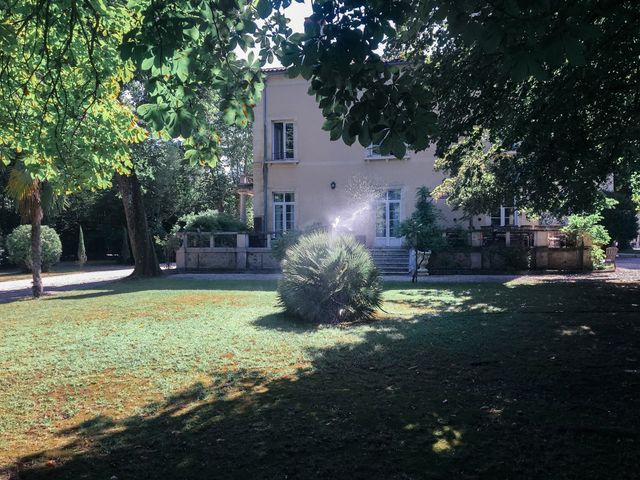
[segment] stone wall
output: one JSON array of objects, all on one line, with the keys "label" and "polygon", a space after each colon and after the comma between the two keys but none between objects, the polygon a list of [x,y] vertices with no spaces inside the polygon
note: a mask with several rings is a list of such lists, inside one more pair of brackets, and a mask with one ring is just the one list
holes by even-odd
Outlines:
[{"label": "stone wall", "polygon": [[[183,231],[179,234],[183,245],[176,251],[176,265],[179,270],[188,271],[208,270],[227,271],[271,271],[280,269],[279,263],[273,256],[270,248],[249,248],[248,234],[236,234],[236,248],[224,247],[189,247],[188,237],[189,233]],[[211,245],[216,244],[212,239]],[[202,232],[196,235],[203,236]]]},{"label": "stone wall", "polygon": [[[428,268],[434,272],[441,273],[478,270],[497,271],[550,270],[587,270],[592,268],[591,253],[591,242],[586,238],[584,248],[549,248],[549,239],[558,232],[549,229],[533,232],[533,245],[527,246],[511,244],[511,236],[507,235],[503,244],[484,244],[482,236],[484,232],[474,231],[470,237],[472,245],[468,247],[453,248],[435,253],[431,256]],[[215,234],[192,234],[202,236],[211,235],[210,247],[189,247],[188,237],[190,233],[182,232],[182,246],[176,253],[176,262],[178,270],[195,271],[201,270],[236,271],[275,271],[280,269],[280,264],[273,256],[270,248],[250,248],[248,234],[218,234],[223,236],[236,235],[235,248],[227,247],[216,247]]]}]

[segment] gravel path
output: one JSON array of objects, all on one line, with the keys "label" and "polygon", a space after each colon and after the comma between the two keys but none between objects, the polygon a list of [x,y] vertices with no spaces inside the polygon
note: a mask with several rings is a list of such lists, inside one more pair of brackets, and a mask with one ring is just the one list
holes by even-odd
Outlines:
[{"label": "gravel path", "polygon": [[[120,269],[113,269],[99,270],[88,272],[44,277],[43,280],[45,295],[62,291],[74,290],[78,288],[82,288],[91,287],[123,279],[132,273],[133,268],[122,268]],[[0,282],[0,302],[7,302],[31,296],[31,279],[19,280]]]},{"label": "gravel path", "polygon": [[[438,283],[493,282],[501,283],[512,281],[527,283],[542,281],[546,282],[551,281],[604,281],[633,282],[640,281],[640,258],[626,258],[618,260],[616,272],[598,273],[579,273],[573,274],[551,273],[538,273],[523,275],[491,275],[481,274],[459,275],[446,275],[424,276],[419,278],[419,283]],[[259,273],[186,273],[172,275],[177,279],[202,280],[278,280],[282,274],[276,273],[263,274]],[[383,277],[388,281],[410,281],[410,276],[406,275],[390,275]]]},{"label": "gravel path", "polygon": [[[640,282],[640,258],[620,258],[618,262],[618,269],[614,272],[600,273],[560,274],[498,275],[443,275],[419,277],[419,283],[432,283],[493,282],[502,283],[510,281],[521,283],[551,282],[598,281],[621,282]],[[43,280],[46,295],[62,291],[67,291],[82,288],[100,287],[108,283],[120,280],[131,274],[133,268],[122,268],[46,277]],[[280,278],[280,273],[200,273],[172,274],[171,279],[204,280],[236,280],[253,281],[276,280]],[[0,302],[8,302],[31,296],[31,280],[17,280],[13,281],[0,282]],[[410,276],[385,276],[386,281],[410,281]]]}]

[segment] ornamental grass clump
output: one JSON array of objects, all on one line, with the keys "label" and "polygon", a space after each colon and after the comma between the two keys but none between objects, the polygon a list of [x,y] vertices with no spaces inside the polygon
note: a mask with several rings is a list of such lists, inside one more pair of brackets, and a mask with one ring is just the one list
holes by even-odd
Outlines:
[{"label": "ornamental grass clump", "polygon": [[303,320],[314,323],[335,323],[367,320],[372,319],[374,312],[381,307],[382,284],[376,268],[368,251],[352,237],[322,232],[317,232],[302,236],[296,244],[288,249],[283,264],[283,277],[278,286],[278,293],[281,305],[291,314]]}]

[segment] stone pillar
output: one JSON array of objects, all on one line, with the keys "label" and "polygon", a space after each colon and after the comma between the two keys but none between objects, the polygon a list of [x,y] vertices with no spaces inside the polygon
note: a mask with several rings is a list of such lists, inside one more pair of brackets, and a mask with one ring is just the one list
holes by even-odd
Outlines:
[{"label": "stone pillar", "polygon": [[482,267],[482,253],[480,252],[471,252],[470,255],[470,259],[471,263],[470,268],[473,269],[481,269]]},{"label": "stone pillar", "polygon": [[536,269],[547,269],[549,265],[549,252],[548,247],[544,246],[544,247],[535,247],[536,263]]},{"label": "stone pillar", "polygon": [[176,268],[179,270],[186,270],[187,266],[187,234],[184,232],[178,232],[178,237],[181,241],[181,245],[176,252]]},{"label": "stone pillar", "polygon": [[508,247],[511,245],[511,238],[510,231],[507,230],[505,233],[505,246]]},{"label": "stone pillar", "polygon": [[538,230],[534,232],[534,246],[537,247],[548,247],[548,242],[549,244],[548,237],[548,231],[544,231]]},{"label": "stone pillar", "polygon": [[247,251],[249,244],[249,238],[248,234],[242,233],[237,233],[236,256],[236,270],[246,270],[248,266],[247,263]]},{"label": "stone pillar", "polygon": [[474,247],[481,247],[483,243],[482,231],[474,231],[472,232],[471,233],[471,246]]},{"label": "stone pillar", "polygon": [[246,193],[240,191],[239,196],[239,211],[240,221],[244,223],[246,223],[247,214],[246,209]]}]

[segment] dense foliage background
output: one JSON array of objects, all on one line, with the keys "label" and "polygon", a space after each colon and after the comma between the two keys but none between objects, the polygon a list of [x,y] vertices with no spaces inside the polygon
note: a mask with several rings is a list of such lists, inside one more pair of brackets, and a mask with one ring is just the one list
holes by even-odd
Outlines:
[{"label": "dense foliage background", "polygon": [[[182,147],[179,143],[156,140],[149,140],[133,148],[133,157],[143,190],[151,234],[155,237],[164,238],[175,226],[179,219],[193,213],[215,210],[238,219],[238,196],[236,190],[240,175],[252,172],[252,137],[251,128],[220,125],[224,133],[221,142],[221,159],[214,167],[193,165],[182,159]],[[77,256],[79,225],[83,227],[86,250],[89,260],[109,259],[121,254],[126,221],[121,199],[116,185],[108,189],[92,191],[86,190],[66,196],[61,207],[45,213],[44,223],[54,228],[62,239],[62,260],[75,260]],[[6,236],[21,222],[15,202],[6,192],[9,176],[6,168],[0,171],[0,235]],[[163,257],[162,250],[158,248],[158,254]]]}]

